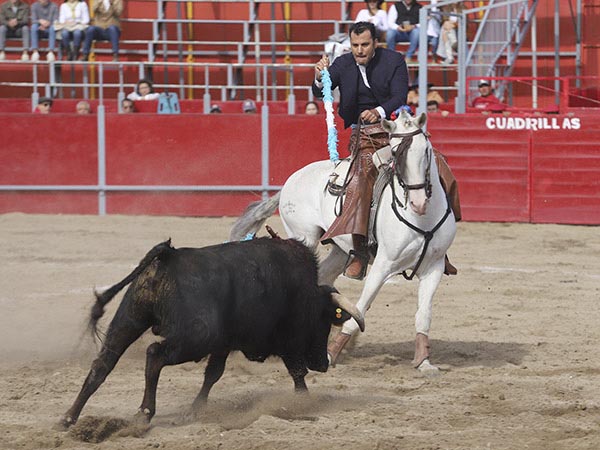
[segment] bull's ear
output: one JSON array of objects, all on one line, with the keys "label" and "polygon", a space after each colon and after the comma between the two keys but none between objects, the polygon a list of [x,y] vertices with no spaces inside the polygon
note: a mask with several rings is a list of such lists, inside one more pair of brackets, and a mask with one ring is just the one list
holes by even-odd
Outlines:
[{"label": "bull's ear", "polygon": [[350,314],[338,306],[332,305],[327,308],[327,313],[329,320],[333,325],[337,326],[341,326],[348,320],[352,318]]}]

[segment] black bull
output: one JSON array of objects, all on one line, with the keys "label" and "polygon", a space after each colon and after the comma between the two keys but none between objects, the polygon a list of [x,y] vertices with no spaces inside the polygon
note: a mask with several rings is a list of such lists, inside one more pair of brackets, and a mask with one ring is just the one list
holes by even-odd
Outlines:
[{"label": "black bull", "polygon": [[318,285],[318,265],[314,253],[295,240],[261,238],[250,241],[229,243],[202,248],[172,248],[169,241],[154,246],[130,275],[101,294],[96,293],[96,302],[92,309],[90,324],[93,332],[104,312],[104,307],[118,292],[131,283],[108,329],[101,349],[74,403],[61,420],[64,427],[75,424],[88,398],[98,389],[126,349],[148,329],[165,339],[148,346],[145,373],[145,393],[136,418],[149,421],[155,413],[156,390],[161,369],[165,366],[200,360],[209,355],[202,387],[191,407],[197,412],[206,401],[211,388],[223,374],[227,357],[231,351],[240,350],[248,359],[261,362],[272,355],[281,357],[293,380],[296,391],[306,391],[305,376],[309,369],[325,372],[328,367],[326,349],[328,334],[332,324],[340,325],[352,315],[364,327],[361,313],[332,287]]}]

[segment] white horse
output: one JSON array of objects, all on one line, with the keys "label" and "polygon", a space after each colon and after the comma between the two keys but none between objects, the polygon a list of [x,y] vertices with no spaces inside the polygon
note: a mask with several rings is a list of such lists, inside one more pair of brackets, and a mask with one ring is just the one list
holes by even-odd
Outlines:
[{"label": "white horse", "polygon": [[[382,124],[390,134],[390,146],[395,153],[393,185],[388,183],[382,194],[375,224],[375,231],[378,247],[360,297],[356,306],[364,316],[381,287],[390,277],[402,273],[407,277],[417,276],[419,280],[418,307],[415,318],[416,338],[414,365],[421,371],[438,370],[430,363],[428,335],[430,328],[433,297],[444,271],[444,257],[454,238],[456,231],[455,220],[439,178],[432,146],[423,130],[426,120],[425,113],[415,119],[403,111],[395,121],[382,120]],[[232,229],[231,240],[242,238],[249,232],[256,232],[278,206],[287,235],[299,239],[311,248],[316,249],[322,235],[335,219],[336,197],[329,193],[326,186],[332,172],[332,162],[320,161],[308,165],[294,173],[285,183],[279,195],[250,206]],[[320,265],[320,282],[331,285],[343,271],[352,247],[351,235],[335,236],[331,250]],[[358,329],[357,323],[351,319],[344,326],[329,348],[332,365],[347,341]],[[342,169],[344,179],[347,171],[347,164]]]}]

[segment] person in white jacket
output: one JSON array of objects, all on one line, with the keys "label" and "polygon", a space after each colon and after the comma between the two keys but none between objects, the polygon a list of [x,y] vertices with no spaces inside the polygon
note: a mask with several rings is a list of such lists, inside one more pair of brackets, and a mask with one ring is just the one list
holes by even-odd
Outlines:
[{"label": "person in white jacket", "polygon": [[62,41],[62,45],[68,60],[73,60],[78,58],[84,35],[84,31],[90,23],[89,9],[85,1],[73,0],[67,0],[60,6],[58,24],[55,25],[55,30],[61,30]]},{"label": "person in white jacket", "polygon": [[378,35],[378,39],[380,42],[385,40],[385,33],[388,29],[387,16],[387,12],[381,8],[384,0],[364,0],[368,7],[360,10],[356,16],[355,23],[360,22],[370,22],[374,24]]},{"label": "person in white jacket", "polygon": [[127,95],[128,99],[133,101],[144,100],[155,100],[159,98],[160,94],[155,92],[151,81],[147,79],[140,79],[137,84],[135,91]]}]

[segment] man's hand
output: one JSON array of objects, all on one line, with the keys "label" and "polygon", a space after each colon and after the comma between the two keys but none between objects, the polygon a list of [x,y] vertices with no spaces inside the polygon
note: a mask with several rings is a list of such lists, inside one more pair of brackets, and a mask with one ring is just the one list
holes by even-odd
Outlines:
[{"label": "man's hand", "polygon": [[15,28],[18,24],[18,20],[15,18],[8,20],[8,26],[11,28]]},{"label": "man's hand", "polygon": [[329,62],[329,58],[324,53],[322,57],[316,64],[315,67],[315,76],[318,81],[321,81],[321,71],[328,68],[330,63]]},{"label": "man's hand", "polygon": [[370,124],[379,122],[380,120],[379,112],[375,109],[370,109],[372,110],[367,110],[363,111],[360,115],[360,119],[362,123],[365,123]]},{"label": "man's hand", "polygon": [[50,22],[49,21],[44,19],[39,19],[40,29],[45,30],[50,26]]}]

